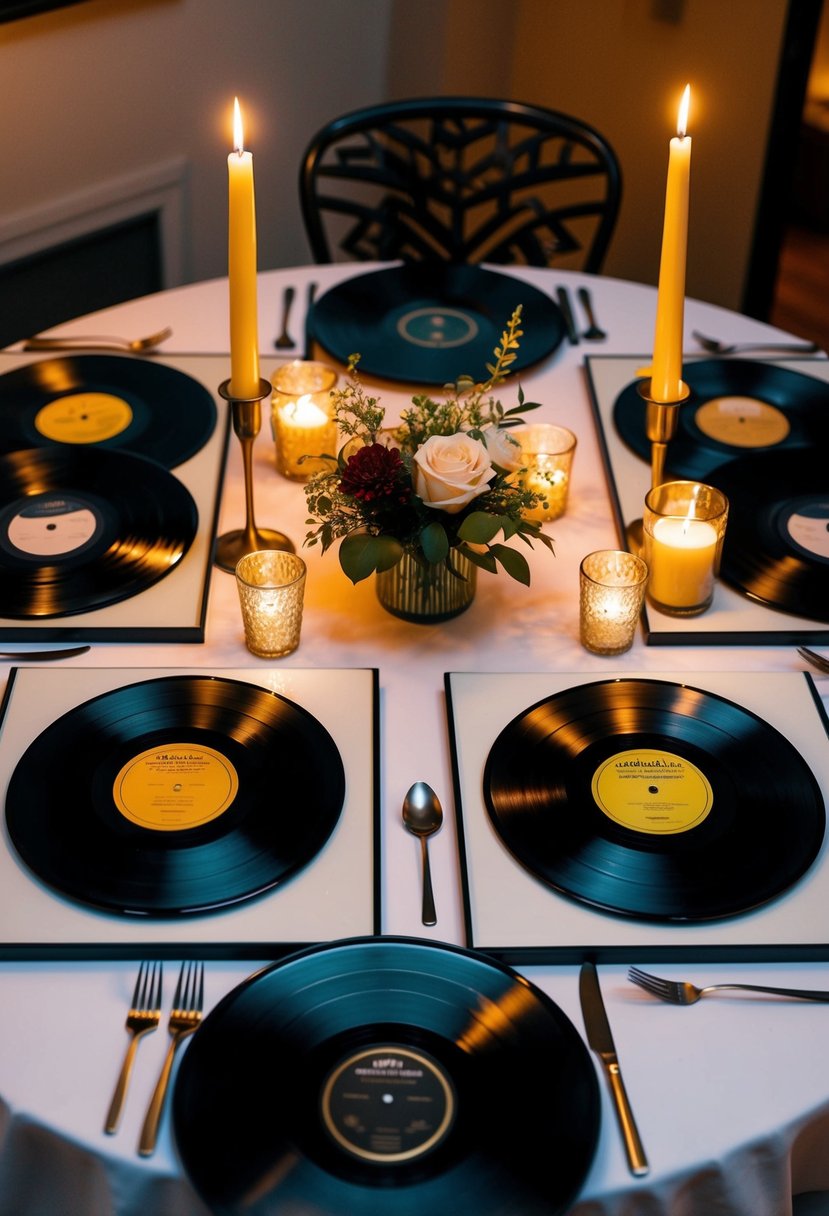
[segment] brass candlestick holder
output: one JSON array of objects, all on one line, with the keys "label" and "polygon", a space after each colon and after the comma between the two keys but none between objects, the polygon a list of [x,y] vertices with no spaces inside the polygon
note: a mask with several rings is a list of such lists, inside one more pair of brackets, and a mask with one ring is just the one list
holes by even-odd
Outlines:
[{"label": "brass candlestick holder", "polygon": [[[674,402],[658,402],[652,396],[652,379],[644,379],[637,384],[637,391],[646,403],[645,429],[647,438],[651,441],[651,490],[664,483],[664,470],[668,444],[676,432],[679,408],[690,395],[690,388],[681,381],[681,396]],[[643,547],[643,521],[638,517],[626,526],[626,543],[630,552],[640,555]]]},{"label": "brass candlestick holder", "polygon": [[216,540],[214,563],[226,571],[233,573],[240,558],[254,551],[271,550],[295,551],[295,545],[282,533],[275,530],[258,528],[255,522],[253,499],[252,453],[254,442],[261,429],[261,402],[272,395],[272,387],[269,381],[260,378],[258,395],[251,398],[237,398],[230,392],[230,379],[222,383],[218,390],[221,396],[231,404],[233,429],[241,444],[243,461],[246,515],[244,528],[227,532]]}]

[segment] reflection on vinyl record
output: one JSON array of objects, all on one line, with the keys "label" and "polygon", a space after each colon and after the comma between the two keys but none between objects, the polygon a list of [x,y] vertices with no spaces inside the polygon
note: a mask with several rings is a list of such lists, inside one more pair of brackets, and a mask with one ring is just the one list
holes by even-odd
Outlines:
[{"label": "reflection on vinyl record", "polygon": [[[829,404],[829,383],[773,364],[743,360],[707,360],[685,364],[682,376],[691,391],[689,399],[678,407],[676,433],[667,446],[666,473],[675,477],[706,481],[713,468],[740,456],[771,451],[778,452],[818,445],[824,435]],[[650,462],[652,448],[645,429],[645,403],[635,383],[627,386],[615,401],[613,417],[619,436],[637,455]]]},{"label": "reflection on vinyl record", "polygon": [[170,469],[182,463],[202,448],[216,428],[217,410],[211,394],[194,379],[177,370],[151,360],[101,355],[83,355],[43,360],[0,375],[0,408],[4,421],[0,437],[0,453],[38,447],[76,450],[85,448],[116,449],[147,457]]},{"label": "reflection on vinyl record", "polygon": [[73,899],[110,911],[159,917],[208,911],[241,901],[280,884],[312,860],[327,840],[341,815],[345,788],[344,768],[333,738],[310,713],[283,697],[247,683],[212,677],[159,678],[109,691],[65,713],[31,743],[14,770],[7,792],[6,817],[11,840],[26,865],[44,882]]},{"label": "reflection on vinyl record", "polygon": [[198,510],[189,492],[170,472],[153,462],[127,453],[91,449],[45,448],[15,452],[0,457],[0,601],[3,616],[16,619],[51,618],[91,611],[123,600],[154,585],[178,564],[194,540],[198,524]]},{"label": "reflection on vinyl record", "polygon": [[730,462],[714,470],[709,480],[727,495],[730,505],[720,575],[723,581],[765,605],[822,622],[829,622],[829,466],[824,456],[815,451],[762,454]]},{"label": "reflection on vinyl record", "polygon": [[345,364],[353,353],[360,353],[359,367],[362,372],[394,380],[443,385],[462,375],[481,376],[517,304],[522,306],[522,337],[511,371],[521,371],[557,349],[564,336],[564,323],[559,308],[547,295],[520,279],[470,265],[424,262],[360,274],[331,288],[320,297],[313,309],[313,335],[335,357]]},{"label": "reflection on vinyl record", "polygon": [[795,883],[814,860],[823,839],[826,812],[818,784],[800,754],[779,732],[750,711],[709,692],[667,682],[619,679],[574,687],[536,704],[509,723],[492,745],[484,775],[484,798],[493,826],[506,846],[527,870],[556,890],[597,908],[646,920],[697,921],[739,914],[776,897]]},{"label": "reflection on vinyl record", "polygon": [[561,1010],[540,990],[504,966],[461,949],[401,938],[352,939],[302,952],[256,974],[228,995],[206,1019],[182,1061],[175,1088],[173,1114],[178,1148],[189,1177],[213,1213],[255,1216],[305,1211],[321,1216],[416,1216],[420,1213],[473,1213],[477,1216],[549,1216],[568,1210],[585,1177],[595,1149],[600,1109],[594,1068],[582,1040]]}]

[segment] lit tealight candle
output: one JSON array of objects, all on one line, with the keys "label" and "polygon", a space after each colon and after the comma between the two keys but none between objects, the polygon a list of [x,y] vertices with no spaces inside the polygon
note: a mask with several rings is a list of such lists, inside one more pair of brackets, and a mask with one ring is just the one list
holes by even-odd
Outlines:
[{"label": "lit tealight candle", "polygon": [[646,563],[638,556],[623,551],[601,550],[585,556],[580,567],[580,639],[583,646],[594,653],[604,655],[616,655],[626,652],[632,645],[643,601],[648,571]]},{"label": "lit tealight candle", "polygon": [[277,464],[278,471],[288,477],[304,480],[323,467],[319,457],[325,454],[332,455],[336,453],[337,431],[335,422],[325,410],[313,400],[311,394],[304,394],[296,400],[274,405],[273,417]]},{"label": "lit tealight candle", "polygon": [[564,514],[567,504],[573,460],[577,441],[575,435],[566,428],[551,424],[537,424],[513,433],[520,443],[526,468],[521,475],[521,483],[525,489],[538,495],[541,501],[538,506],[525,511],[526,517],[540,521],[551,521],[559,518]]},{"label": "lit tealight candle", "polygon": [[719,554],[726,524],[728,507],[727,499],[717,489],[692,482],[668,482],[650,491],[645,501],[644,528],[644,555],[651,570],[647,594],[654,606],[670,614],[691,615],[704,611],[712,601]]}]

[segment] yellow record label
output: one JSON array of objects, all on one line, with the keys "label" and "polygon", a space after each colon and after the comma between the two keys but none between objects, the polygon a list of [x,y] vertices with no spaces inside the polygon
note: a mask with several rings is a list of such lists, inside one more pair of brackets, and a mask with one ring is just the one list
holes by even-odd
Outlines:
[{"label": "yellow record label", "polygon": [[97,392],[84,392],[63,396],[53,400],[39,410],[34,420],[34,424],[39,433],[50,440],[70,444],[90,444],[104,441],[120,434],[131,424],[133,411],[126,401],[112,394]]},{"label": "yellow record label", "polygon": [[633,749],[614,754],[596,770],[591,785],[593,796],[600,810],[615,822],[635,831],[660,835],[681,833],[694,828],[704,821],[713,806],[713,791],[703,772],[685,758],[666,751],[651,749]]},{"label": "yellow record label", "polygon": [[697,426],[707,437],[732,446],[746,448],[766,447],[781,443],[789,435],[790,425],[784,414],[777,408],[759,399],[743,396],[726,396],[709,400],[698,409],[694,416]]},{"label": "yellow record label", "polygon": [[165,831],[184,830],[205,824],[217,818],[231,805],[238,791],[238,776],[234,767],[225,756],[212,748],[187,744],[169,744],[137,754],[123,766],[114,781],[113,796],[118,810],[130,821],[148,829]]}]

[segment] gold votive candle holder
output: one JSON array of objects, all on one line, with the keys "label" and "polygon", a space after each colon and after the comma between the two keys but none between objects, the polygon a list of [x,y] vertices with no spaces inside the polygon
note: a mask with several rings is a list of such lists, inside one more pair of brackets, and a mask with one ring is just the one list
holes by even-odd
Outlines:
[{"label": "gold votive candle holder", "polygon": [[628,650],[632,645],[644,598],[648,575],[647,563],[640,557],[622,550],[600,550],[589,554],[583,559],[580,568],[580,641],[587,650],[600,655],[618,655]]},{"label": "gold votive candle holder", "polygon": [[643,517],[643,555],[649,566],[648,601],[667,615],[688,616],[703,613],[712,603],[716,576],[719,568],[728,515],[728,499],[717,489],[692,480],[665,482],[651,489],[646,496]]},{"label": "gold votive candle holder", "polygon": [[320,362],[307,360],[293,360],[278,369],[274,375],[271,414],[272,430],[275,446],[277,471],[290,479],[305,481],[327,466],[319,457],[337,455],[337,428],[331,407],[330,393],[337,380],[337,371]]},{"label": "gold votive candle holder", "polygon": [[538,494],[542,501],[538,506],[525,512],[526,517],[539,521],[550,521],[560,518],[566,510],[577,438],[569,429],[555,424],[537,424],[511,432],[521,445],[524,470],[520,475],[523,488]]},{"label": "gold votive candle holder", "polygon": [[293,652],[299,645],[303,610],[306,566],[302,558],[293,553],[275,550],[253,552],[242,557],[236,566],[236,578],[247,648],[254,655],[264,658],[278,658]]}]

